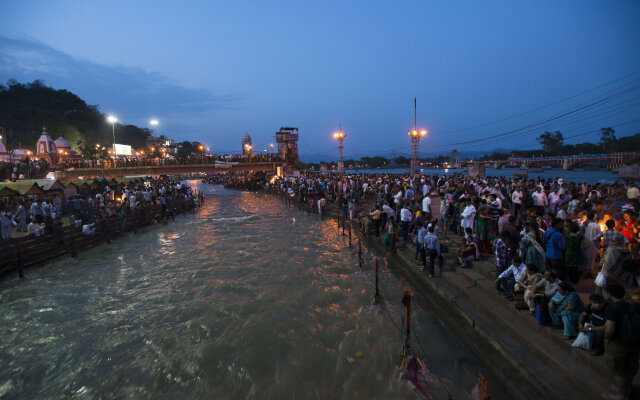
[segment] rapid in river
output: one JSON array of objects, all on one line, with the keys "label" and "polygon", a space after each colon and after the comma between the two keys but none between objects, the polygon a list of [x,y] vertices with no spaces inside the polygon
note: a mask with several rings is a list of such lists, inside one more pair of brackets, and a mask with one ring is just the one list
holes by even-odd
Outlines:
[{"label": "rapid in river", "polygon": [[[408,285],[381,262],[381,293],[387,303],[385,308],[372,305],[374,282],[370,252],[363,272],[359,268],[356,250],[349,250],[346,238],[337,231],[335,221],[325,221],[282,204],[279,200],[265,194],[227,190],[219,186],[199,185],[206,195],[204,206],[195,214],[180,215],[170,225],[150,227],[87,251],[74,258],[65,258],[28,270],[25,281],[11,275],[0,281],[0,399],[112,398],[169,399],[425,399],[409,381],[400,379],[400,352],[404,342],[401,319],[404,313],[400,298]],[[480,370],[475,360],[435,315],[414,302],[412,322],[415,330],[414,347],[430,370],[428,387],[434,398],[469,398]]]}]

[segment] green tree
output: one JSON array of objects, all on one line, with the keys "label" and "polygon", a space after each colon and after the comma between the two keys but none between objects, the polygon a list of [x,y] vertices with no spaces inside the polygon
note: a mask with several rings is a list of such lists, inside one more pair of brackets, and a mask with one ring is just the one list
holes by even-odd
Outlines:
[{"label": "green tree", "polygon": [[611,126],[606,128],[601,128],[600,133],[600,140],[599,144],[604,152],[613,152],[615,149],[616,140],[615,131]]},{"label": "green tree", "polygon": [[563,148],[564,142],[564,138],[561,132],[557,131],[553,133],[546,131],[536,139],[543,147],[543,151],[548,154],[556,153]]}]

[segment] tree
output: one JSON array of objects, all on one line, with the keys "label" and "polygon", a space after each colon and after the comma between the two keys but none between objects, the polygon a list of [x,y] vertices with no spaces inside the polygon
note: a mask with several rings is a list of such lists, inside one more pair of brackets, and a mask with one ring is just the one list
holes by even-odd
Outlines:
[{"label": "tree", "polygon": [[[87,151],[86,145],[98,143],[104,144],[113,142],[112,126],[105,121],[105,115],[100,113],[97,106],[88,104],[77,96],[66,90],[56,90],[45,85],[43,81],[38,80],[25,84],[19,83],[14,80],[9,80],[6,86],[0,84],[0,125],[12,133],[8,139],[8,148],[18,147],[21,143],[29,147],[35,144],[42,131],[43,125],[47,127],[50,134],[54,139],[59,135],[65,137],[78,152],[82,152],[78,145],[83,142]],[[149,131],[132,125],[126,125],[116,124],[116,132],[117,143],[128,144],[136,148],[143,147]]]},{"label": "tree", "polygon": [[96,146],[92,145],[85,141],[79,141],[77,147],[82,157],[87,158],[94,158],[96,155]]},{"label": "tree", "polygon": [[600,140],[599,144],[600,144],[604,152],[611,152],[615,150],[616,138],[614,129],[610,127],[605,128],[601,128],[600,133]]},{"label": "tree", "polygon": [[561,132],[557,131],[553,133],[546,131],[536,139],[543,147],[543,151],[550,154],[556,152],[562,148],[564,144],[564,138]]}]

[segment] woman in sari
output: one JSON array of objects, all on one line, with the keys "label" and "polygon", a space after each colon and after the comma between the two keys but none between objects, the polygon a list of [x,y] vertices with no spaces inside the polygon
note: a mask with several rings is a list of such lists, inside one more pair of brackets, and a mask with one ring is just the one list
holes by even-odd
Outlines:
[{"label": "woman in sari", "polygon": [[584,261],[582,264],[582,271],[588,275],[592,274],[594,267],[597,253],[597,249],[594,243],[594,239],[600,235],[601,231],[599,225],[594,221],[595,211],[589,211],[587,214],[587,219],[583,222],[582,227],[584,231],[584,238],[586,239],[587,245],[583,251]]},{"label": "woman in sari", "polygon": [[526,250],[525,255],[525,263],[528,265],[535,265],[539,271],[544,270],[545,262],[545,252],[541,245],[541,236],[537,221],[533,220],[530,224],[529,231],[525,234],[524,238]]},{"label": "woman in sari", "polygon": [[564,339],[573,339],[577,334],[577,322],[580,315],[584,310],[584,306],[580,298],[575,291],[572,285],[566,282],[559,283],[557,291],[551,299],[549,305],[549,313],[551,317],[553,326],[564,328]]}]

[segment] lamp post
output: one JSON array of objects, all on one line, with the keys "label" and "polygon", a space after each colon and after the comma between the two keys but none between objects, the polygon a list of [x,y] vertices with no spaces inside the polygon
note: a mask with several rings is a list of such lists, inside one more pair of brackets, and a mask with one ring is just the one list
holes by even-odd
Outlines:
[{"label": "lamp post", "polygon": [[156,119],[151,119],[149,122],[152,127],[153,127],[152,129],[153,133],[156,133],[155,128],[156,127],[159,125],[159,121]]},{"label": "lamp post", "polygon": [[112,115],[110,115],[107,117],[108,123],[109,121],[112,125],[113,143],[113,151],[115,157],[115,123],[119,122],[118,121],[116,117]]},{"label": "lamp post", "polygon": [[205,163],[204,162],[204,147],[203,145],[199,145],[199,149],[201,150],[201,164]]},{"label": "lamp post", "polygon": [[343,148],[343,141],[346,136],[347,135],[343,132],[342,132],[341,125],[339,131],[334,133],[334,138],[338,139],[339,158],[338,165],[338,173],[340,174],[344,174]]},{"label": "lamp post", "polygon": [[412,144],[412,159],[410,169],[410,176],[415,176],[416,172],[418,168],[419,146],[419,142],[421,137],[426,135],[428,131],[424,130],[417,131],[416,105],[416,98],[414,98],[414,130],[407,133],[411,136]]}]

